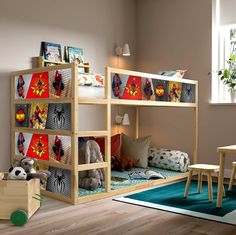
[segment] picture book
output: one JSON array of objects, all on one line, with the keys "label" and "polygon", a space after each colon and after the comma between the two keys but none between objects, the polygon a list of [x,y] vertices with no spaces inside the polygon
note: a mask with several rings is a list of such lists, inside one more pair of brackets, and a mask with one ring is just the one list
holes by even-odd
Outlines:
[{"label": "picture book", "polygon": [[195,102],[195,85],[193,84],[182,83],[182,89],[181,98],[181,102],[186,102],[191,103]]},{"label": "picture book", "polygon": [[147,180],[156,179],[164,179],[166,178],[162,173],[153,171],[151,170],[145,170],[147,171],[139,172],[133,172],[128,174],[129,178],[133,180],[138,179],[143,179]]},{"label": "picture book", "polygon": [[59,44],[48,42],[43,41],[42,44],[42,53],[45,60],[56,62],[62,61],[62,56],[61,45]]},{"label": "picture book", "polygon": [[156,79],[152,79],[153,86],[156,99],[156,101],[168,101],[168,81],[160,80]]},{"label": "picture book", "polygon": [[[83,49],[81,48],[71,47],[69,46],[66,48],[67,62],[71,63],[73,62],[77,62],[79,64],[83,64],[84,62],[84,56]],[[78,68],[78,72],[83,73],[84,73],[84,68],[80,67]]]},{"label": "picture book", "polygon": [[168,87],[168,101],[173,102],[180,102],[181,94],[182,87],[182,83],[178,82],[170,81]]},{"label": "picture book", "polygon": [[30,110],[29,126],[30,128],[41,129],[45,129],[46,125],[47,116],[48,112],[48,104],[32,104]]},{"label": "picture book", "polygon": [[15,126],[18,127],[28,127],[29,117],[29,111],[30,105],[26,104],[16,104],[15,109]]}]

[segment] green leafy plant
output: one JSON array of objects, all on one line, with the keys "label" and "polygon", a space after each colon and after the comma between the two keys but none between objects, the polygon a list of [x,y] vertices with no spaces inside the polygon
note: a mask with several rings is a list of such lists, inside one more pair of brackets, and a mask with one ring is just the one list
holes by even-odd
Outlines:
[{"label": "green leafy plant", "polygon": [[229,91],[236,91],[236,58],[235,54],[231,54],[229,60],[226,61],[228,65],[226,69],[222,69],[218,71],[218,75],[223,83],[229,87]]}]

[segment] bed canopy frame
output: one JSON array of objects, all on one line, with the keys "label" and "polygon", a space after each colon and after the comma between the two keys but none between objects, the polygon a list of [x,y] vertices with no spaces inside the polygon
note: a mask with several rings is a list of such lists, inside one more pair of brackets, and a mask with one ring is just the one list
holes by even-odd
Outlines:
[{"label": "bed canopy frame", "polygon": [[[135,115],[136,120],[135,129],[135,137],[139,138],[139,113],[141,107],[176,107],[193,109],[194,115],[194,152],[193,161],[195,164],[198,160],[198,82],[193,80],[162,76],[158,75],[107,67],[105,75],[105,99],[85,98],[78,97],[78,66],[74,63],[69,64],[62,64],[54,66],[44,67],[14,72],[11,79],[11,162],[22,157],[16,150],[16,135],[21,132],[25,133],[67,136],[71,137],[71,164],[66,164],[54,161],[50,157],[48,161],[37,159],[36,162],[43,165],[71,171],[71,181],[70,196],[61,195],[60,193],[53,192],[43,189],[41,193],[52,198],[75,204],[86,202],[136,190],[182,179],[187,177],[187,173],[180,174],[163,179],[155,180],[115,190],[111,190],[111,159],[110,155],[111,143],[111,105],[118,105],[131,106],[136,108]],[[112,98],[111,80],[114,73],[125,75],[130,75],[154,79],[192,84],[195,86],[195,103],[179,103],[160,101],[138,100],[125,100]],[[25,127],[16,127],[16,105],[29,104],[38,104],[36,103],[49,104],[67,103],[71,105],[71,130],[58,130],[46,129],[42,130]],[[16,86],[17,78],[21,75],[27,77],[28,75],[53,72],[66,69],[71,70],[71,96],[62,98],[50,96],[47,98],[23,98],[16,97]],[[101,136],[105,136],[105,157],[104,162],[85,164],[79,164],[78,159],[78,137],[88,137],[93,136],[97,137]],[[93,131],[79,131],[79,105],[104,105],[106,109],[106,126],[105,130]],[[79,185],[78,172],[98,168],[105,168],[105,191],[97,194],[93,194],[81,197],[77,195],[80,195]]]}]

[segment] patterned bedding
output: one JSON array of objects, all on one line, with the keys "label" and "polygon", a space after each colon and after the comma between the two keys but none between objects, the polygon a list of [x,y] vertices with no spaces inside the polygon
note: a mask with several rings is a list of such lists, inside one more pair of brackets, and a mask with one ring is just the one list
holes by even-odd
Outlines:
[{"label": "patterned bedding", "polygon": [[162,148],[152,147],[150,148],[149,149],[148,162],[149,166],[157,167],[160,168],[167,169],[175,171],[186,172],[188,169],[188,165],[190,164],[190,160],[187,153],[179,151],[180,150],[171,150]]}]

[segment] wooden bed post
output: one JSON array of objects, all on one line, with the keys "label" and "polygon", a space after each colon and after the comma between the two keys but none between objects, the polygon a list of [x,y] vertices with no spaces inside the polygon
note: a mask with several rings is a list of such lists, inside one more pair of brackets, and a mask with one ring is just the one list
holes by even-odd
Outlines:
[{"label": "wooden bed post", "polygon": [[136,118],[135,123],[136,127],[135,128],[135,137],[136,139],[139,138],[139,107],[136,107]]},{"label": "wooden bed post", "polygon": [[194,156],[193,160],[194,164],[198,163],[198,139],[199,135],[198,137],[199,129],[198,131],[199,126],[198,117],[199,113],[198,98],[198,81],[195,86],[195,93],[196,95],[195,99],[196,107],[194,109]]}]

